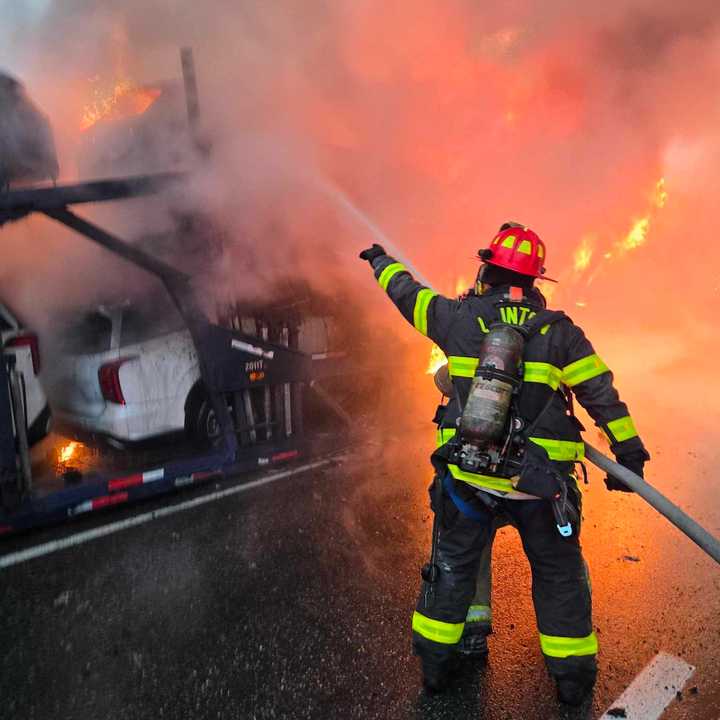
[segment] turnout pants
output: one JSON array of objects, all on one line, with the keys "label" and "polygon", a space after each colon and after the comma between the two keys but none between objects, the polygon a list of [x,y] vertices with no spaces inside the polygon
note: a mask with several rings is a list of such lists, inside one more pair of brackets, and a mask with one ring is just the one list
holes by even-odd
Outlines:
[{"label": "turnout pants", "polygon": [[492,585],[492,547],[496,530],[507,524],[506,520],[495,517],[489,538],[481,553],[478,565],[474,594],[466,616],[463,637],[474,634],[489,635],[492,631],[492,607],[491,603]]},{"label": "turnout pants", "polygon": [[[498,500],[499,508],[518,530],[532,573],[532,593],[540,639],[540,645],[550,674],[556,677],[569,675],[594,676],[596,668],[597,639],[592,629],[589,579],[579,543],[580,521],[574,522],[572,537],[564,538],[558,532],[550,502],[545,500]],[[475,497],[475,490],[458,481],[455,491],[473,508],[475,519],[469,518],[458,509],[447,493],[443,493],[435,561],[438,570],[435,582],[423,582],[413,618],[413,647],[425,667],[448,665],[464,630],[466,619],[476,591],[476,580],[485,551],[484,563],[490,561],[488,550],[496,529],[496,514]],[[580,518],[580,494],[573,482],[569,488],[569,496]]]}]

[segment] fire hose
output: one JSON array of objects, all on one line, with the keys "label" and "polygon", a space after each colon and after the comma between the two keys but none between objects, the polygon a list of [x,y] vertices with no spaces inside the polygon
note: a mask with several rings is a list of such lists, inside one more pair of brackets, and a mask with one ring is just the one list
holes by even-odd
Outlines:
[{"label": "fire hose", "polygon": [[596,466],[620,480],[641,497],[656,510],[667,518],[671,523],[685,534],[717,562],[720,563],[720,541],[712,535],[692,518],[642,478],[626,468],[610,459],[598,450],[586,442],[585,447],[585,457]]}]

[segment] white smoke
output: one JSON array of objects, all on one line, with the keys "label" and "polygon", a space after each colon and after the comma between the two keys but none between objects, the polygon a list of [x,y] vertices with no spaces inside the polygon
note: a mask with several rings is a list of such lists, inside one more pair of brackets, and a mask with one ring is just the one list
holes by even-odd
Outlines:
[{"label": "white smoke", "polygon": [[[668,369],[681,357],[699,370],[705,361],[685,349],[703,342],[703,358],[713,358],[719,348],[713,333],[720,245],[709,239],[718,175],[720,109],[712,92],[720,65],[720,9],[715,1],[621,0],[591,4],[528,0],[491,6],[470,0],[308,3],[304,0],[270,3],[230,0],[105,3],[70,0],[42,7],[4,1],[0,34],[0,65],[20,77],[54,122],[64,177],[75,177],[79,122],[90,78],[128,77],[140,85],[179,77],[178,47],[192,45],[196,54],[203,122],[214,148],[210,165],[203,168],[189,202],[211,210],[229,232],[221,279],[257,294],[274,277],[289,273],[308,274],[317,285],[355,289],[379,317],[393,317],[354,256],[374,239],[366,224],[352,222],[322,189],[335,186],[392,239],[439,288],[451,291],[458,276],[473,277],[475,251],[484,246],[502,221],[512,218],[532,225],[549,244],[548,273],[565,278],[553,299],[583,325],[620,377],[638,377],[629,394],[643,383],[669,383]],[[95,267],[79,248],[46,233],[37,222],[26,226],[24,241],[7,241],[2,286],[50,306],[66,299],[46,292],[66,284],[70,268],[48,260],[38,273],[26,250],[32,236],[33,247],[72,253],[72,267]],[[597,238],[594,261],[599,261],[645,212],[658,178],[665,177],[668,201],[653,217],[645,244],[604,267],[589,286],[573,279],[572,252],[586,234]],[[643,336],[670,348],[664,368],[642,373]],[[654,422],[652,408],[638,389],[639,424]],[[717,404],[720,392],[714,380],[705,394]],[[693,407],[677,393],[677,410],[690,413]],[[396,329],[397,336],[409,339],[411,330]],[[74,283],[70,295],[83,294]]]}]

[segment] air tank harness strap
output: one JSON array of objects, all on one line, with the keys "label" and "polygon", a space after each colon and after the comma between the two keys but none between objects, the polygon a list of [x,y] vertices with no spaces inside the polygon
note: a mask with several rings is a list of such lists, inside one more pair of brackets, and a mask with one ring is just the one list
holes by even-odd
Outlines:
[{"label": "air tank harness strap", "polygon": [[[567,318],[567,315],[562,311],[553,311],[544,309],[539,309],[534,316],[521,325],[511,325],[524,336],[526,342],[546,326]],[[498,303],[499,307],[503,303]]]},{"label": "air tank harness strap", "polygon": [[[556,527],[560,535],[565,538],[572,536],[572,525],[568,516],[567,487],[565,483],[561,483],[561,490],[550,501],[556,523]],[[551,311],[543,309],[538,312],[527,322],[517,328],[525,337],[526,342],[543,328],[567,317],[562,311]],[[540,420],[549,409],[555,396],[555,391],[553,391],[545,404],[524,432],[524,436],[528,439],[538,425]]]}]

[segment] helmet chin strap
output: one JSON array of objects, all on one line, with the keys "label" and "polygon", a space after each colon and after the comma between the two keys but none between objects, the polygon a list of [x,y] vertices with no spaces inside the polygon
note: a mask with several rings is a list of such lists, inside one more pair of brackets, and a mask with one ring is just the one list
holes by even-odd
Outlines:
[{"label": "helmet chin strap", "polygon": [[474,284],[475,288],[475,292],[478,294],[482,294],[485,290],[484,286],[481,279],[482,277],[482,273],[484,265],[482,265],[478,270]]}]

